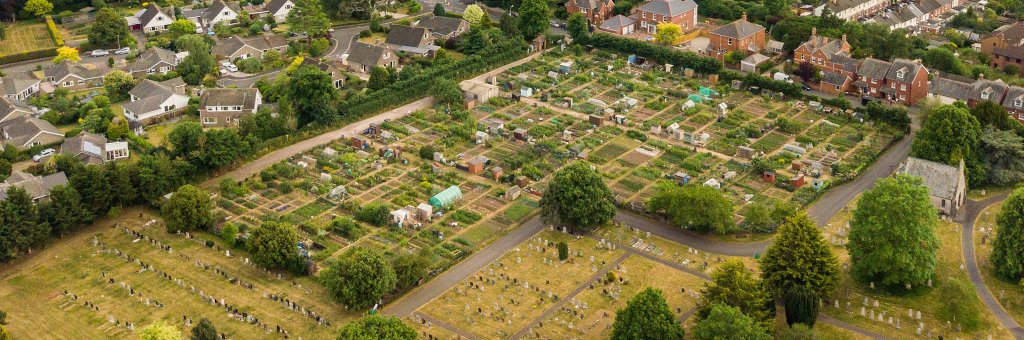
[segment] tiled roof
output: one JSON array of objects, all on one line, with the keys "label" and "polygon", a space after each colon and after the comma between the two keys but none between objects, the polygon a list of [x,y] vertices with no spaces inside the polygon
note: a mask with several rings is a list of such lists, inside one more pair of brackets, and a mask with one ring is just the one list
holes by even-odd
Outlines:
[{"label": "tiled roof", "polygon": [[740,19],[718,28],[713,31],[714,34],[720,35],[737,39],[741,39],[755,34],[759,32],[763,32],[765,29],[761,26],[742,19]]},{"label": "tiled roof", "polygon": [[217,106],[241,106],[243,110],[253,110],[256,106],[256,99],[259,95],[259,90],[254,88],[219,88],[206,90],[201,97],[200,107]]},{"label": "tiled roof", "polygon": [[606,20],[600,24],[600,28],[605,30],[618,31],[623,27],[632,26],[636,21],[635,19],[621,15],[617,15],[613,17]]},{"label": "tiled roof", "polygon": [[893,80],[905,83],[909,83],[913,81],[917,74],[924,66],[917,62],[905,59],[897,58],[892,61],[892,66],[887,74],[885,78],[889,80]]},{"label": "tiled roof", "polygon": [[931,195],[937,197],[954,200],[959,184],[960,169],[957,167],[913,157],[909,157],[901,172],[922,178],[924,186],[928,188]]},{"label": "tiled roof", "polygon": [[887,74],[892,64],[886,61],[870,58],[864,58],[857,69],[858,76],[863,77],[868,77],[876,79],[883,79]]},{"label": "tiled roof", "polygon": [[639,11],[661,15],[670,17],[679,15],[694,9],[698,6],[693,0],[653,0],[642,5],[638,9]]},{"label": "tiled roof", "polygon": [[349,54],[347,61],[351,63],[356,63],[362,65],[376,66],[385,64],[389,60],[393,58],[393,54],[390,53],[387,48],[380,46],[368,44],[360,42],[354,42],[349,50]]},{"label": "tiled roof", "polygon": [[392,44],[402,46],[422,47],[431,44],[430,33],[425,27],[414,27],[402,25],[392,25],[385,42],[388,44]]}]

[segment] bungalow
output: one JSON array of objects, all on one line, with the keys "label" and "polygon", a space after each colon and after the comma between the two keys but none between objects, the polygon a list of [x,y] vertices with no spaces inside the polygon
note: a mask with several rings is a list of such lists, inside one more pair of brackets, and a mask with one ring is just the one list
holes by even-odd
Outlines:
[{"label": "bungalow", "polygon": [[30,116],[23,116],[7,120],[0,124],[0,145],[4,148],[13,147],[20,151],[23,151],[35,146],[53,145],[62,141],[64,137],[64,133],[47,121]]},{"label": "bungalow", "polygon": [[470,27],[469,22],[463,19],[441,16],[429,15],[417,22],[416,26],[428,29],[434,37],[435,40],[445,41],[456,38],[469,31]]},{"label": "bungalow", "polygon": [[273,0],[268,3],[264,7],[268,14],[274,18],[275,22],[280,23],[284,22],[287,18],[288,14],[295,6],[294,2],[290,0]]},{"label": "bungalow", "polygon": [[287,50],[288,42],[283,36],[271,34],[267,34],[254,37],[243,38],[238,36],[232,36],[218,43],[211,51],[213,55],[230,60],[254,58],[262,58],[265,53],[272,50],[282,54]]},{"label": "bungalow", "polygon": [[109,142],[105,136],[89,132],[84,131],[75,137],[67,138],[61,146],[61,153],[67,155],[78,158],[85,164],[102,164],[106,162],[122,159],[129,157],[128,142]]},{"label": "bungalow", "polygon": [[14,171],[4,182],[0,183],[0,200],[5,200],[7,197],[7,192],[10,188],[15,187],[20,188],[26,191],[34,203],[45,202],[48,198],[52,189],[59,185],[68,185],[68,181],[67,177],[63,171],[44,176],[35,176],[31,174],[20,171]]},{"label": "bungalow", "polygon": [[26,72],[13,72],[0,78],[0,87],[2,87],[4,97],[14,100],[26,100],[40,90],[40,81],[28,73]]},{"label": "bungalow", "polygon": [[957,167],[917,158],[909,157],[898,172],[921,177],[928,190],[932,202],[943,216],[956,216],[959,209],[964,203],[966,196],[966,184],[964,168],[964,163],[962,159]]},{"label": "bungalow", "polygon": [[141,53],[138,58],[128,64],[128,71],[134,78],[144,78],[149,75],[156,74],[162,75],[174,70],[178,64],[187,54],[187,52],[177,53],[158,47],[153,47]]},{"label": "bungalow", "polygon": [[0,124],[13,119],[29,115],[33,112],[30,109],[5,97],[0,96]]},{"label": "bungalow", "polygon": [[237,126],[242,116],[250,114],[256,113],[262,104],[262,98],[258,89],[254,88],[225,88],[223,89],[210,89],[205,91],[200,100],[199,114],[203,127],[222,127]]},{"label": "bungalow", "polygon": [[77,90],[102,86],[103,79],[105,70],[91,68],[87,68],[81,65],[67,61],[63,61],[46,69],[44,72],[45,79],[56,88],[65,88],[71,90]]},{"label": "bungalow", "polygon": [[144,79],[129,92],[130,101],[123,105],[125,117],[131,122],[138,122],[142,125],[148,125],[159,119],[165,119],[187,107],[189,99],[185,94],[185,84],[181,78],[175,78],[161,82],[157,82],[149,79]]},{"label": "bungalow", "polygon": [[346,61],[351,70],[359,72],[368,73],[374,67],[397,67],[398,58],[386,47],[357,42],[353,43],[349,51]]},{"label": "bungalow", "polygon": [[214,0],[210,7],[196,9],[186,10],[182,12],[182,16],[194,22],[199,27],[210,29],[218,23],[223,22],[230,25],[236,23],[238,14],[241,10],[237,3],[233,2],[228,3],[222,0]]},{"label": "bungalow", "polygon": [[392,25],[386,39],[385,43],[389,49],[396,51],[400,51],[423,56],[432,56],[434,52],[440,48],[433,43],[433,36],[427,28],[421,27],[414,27],[402,25]]},{"label": "bungalow", "polygon": [[154,2],[149,2],[145,9],[141,10],[132,16],[126,17],[130,29],[145,32],[159,32],[166,31],[174,20],[172,15],[166,13]]}]

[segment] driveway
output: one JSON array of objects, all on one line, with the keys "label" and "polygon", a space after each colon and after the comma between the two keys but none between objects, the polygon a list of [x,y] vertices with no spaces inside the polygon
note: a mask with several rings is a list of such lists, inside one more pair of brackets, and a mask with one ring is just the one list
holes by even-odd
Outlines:
[{"label": "driveway", "polygon": [[975,256],[973,237],[974,226],[980,214],[984,209],[1005,199],[1008,195],[1004,194],[979,201],[968,200],[965,205],[963,218],[962,239],[963,254],[970,279],[977,293],[986,306],[1017,339],[1024,339],[1024,330],[1012,316],[1008,314],[985,284],[982,278]]},{"label": "driveway", "polygon": [[259,80],[265,78],[269,80],[275,78],[279,73],[283,72],[283,69],[279,69],[257,74],[247,75],[243,73],[233,73],[223,76],[217,80],[217,84],[223,87],[228,87],[233,86],[239,88],[247,88],[251,87]]}]

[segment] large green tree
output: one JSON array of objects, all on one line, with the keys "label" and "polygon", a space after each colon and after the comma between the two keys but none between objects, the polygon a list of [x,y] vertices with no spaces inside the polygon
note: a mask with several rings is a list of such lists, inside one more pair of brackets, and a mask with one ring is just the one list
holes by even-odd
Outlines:
[{"label": "large green tree", "polygon": [[213,222],[212,205],[208,193],[198,187],[191,185],[184,185],[179,188],[164,204],[162,208],[162,214],[165,220],[168,232],[188,231],[206,228]]},{"label": "large green tree", "polygon": [[65,185],[59,185],[51,189],[49,200],[41,209],[52,229],[53,233],[62,237],[91,220],[91,214],[82,204],[80,195],[73,187]]},{"label": "large green tree", "polygon": [[665,213],[673,223],[684,228],[703,233],[715,232],[720,233],[725,233],[735,228],[735,223],[733,219],[733,204],[719,190],[703,185],[690,185],[680,186],[670,183],[661,184],[657,193],[650,200],[648,205],[652,211]]},{"label": "large green tree", "polygon": [[997,274],[1003,278],[1017,282],[1024,278],[1024,188],[1017,188],[1004,203],[997,217],[997,234],[992,244],[993,248],[990,258],[991,263]]},{"label": "large green tree", "polygon": [[745,314],[738,308],[720,303],[715,303],[710,306],[710,310],[707,316],[703,317],[694,327],[693,331],[694,339],[701,340],[737,339],[750,340],[768,340],[772,339],[766,327],[755,319]]},{"label": "large green tree", "polygon": [[567,21],[567,26],[566,30],[572,39],[578,43],[583,43],[589,36],[589,24],[587,18],[581,13],[575,13],[570,15]]},{"label": "large green tree", "polygon": [[287,95],[297,117],[298,126],[302,127],[314,122],[325,124],[334,121],[337,117],[335,106],[339,98],[339,94],[332,84],[330,75],[313,66],[307,65],[298,68],[292,75],[287,91]]},{"label": "large green tree", "polygon": [[32,248],[42,245],[48,238],[50,234],[50,226],[40,214],[30,195],[24,189],[17,187],[11,187],[6,190],[6,199],[0,202],[0,238],[4,238],[10,243],[0,246],[0,259],[3,259],[15,252],[31,252]]},{"label": "large green tree", "polygon": [[311,41],[312,37],[319,37],[325,35],[330,28],[330,21],[322,7],[320,2],[315,0],[295,0],[295,7],[290,10],[285,21],[289,24],[289,31],[296,34],[307,34],[307,42]]},{"label": "large green tree", "polygon": [[615,215],[614,195],[603,181],[600,175],[587,164],[582,162],[576,162],[557,171],[549,184],[540,202],[542,217],[549,221],[556,221],[574,228],[600,227]]},{"label": "large green tree", "polygon": [[684,339],[684,330],[669,306],[660,290],[648,287],[632,298],[623,309],[617,310],[612,329],[611,339],[616,340],[677,339]]},{"label": "large green tree", "polygon": [[997,186],[1011,186],[1024,180],[1024,138],[1011,130],[999,130],[992,126],[987,126],[981,136],[981,143],[980,150],[982,166],[987,174],[985,182]]},{"label": "large green tree", "polygon": [[134,43],[134,39],[130,33],[127,21],[117,10],[108,7],[99,10],[96,15],[92,25],[90,27],[87,36],[89,43],[96,47],[105,48],[113,48],[119,45],[123,47],[129,46]]},{"label": "large green tree", "polygon": [[197,85],[201,84],[206,76],[214,71],[216,67],[216,60],[210,52],[208,42],[201,36],[192,34],[188,34],[177,38],[175,44],[179,51],[186,51],[190,54],[186,57],[177,65],[176,70],[187,84],[193,85]]},{"label": "large green tree", "polygon": [[249,151],[249,145],[239,134],[237,129],[217,129],[207,132],[203,152],[206,168],[215,169],[229,165],[240,155],[244,154]]},{"label": "large green tree", "polygon": [[320,274],[320,280],[329,291],[333,297],[351,309],[364,309],[370,307],[379,302],[382,297],[395,288],[397,281],[396,275],[393,269],[381,252],[373,249],[355,248],[342,255],[340,259]]},{"label": "large green tree", "polygon": [[981,128],[977,119],[965,108],[953,105],[943,105],[930,110],[921,128],[916,134],[912,145],[911,156],[955,166],[962,160],[966,163],[968,171],[968,177],[972,183],[976,183],[984,179],[984,175],[977,165],[978,156],[977,152],[980,142]]},{"label": "large green tree", "polygon": [[393,316],[370,315],[346,324],[339,333],[337,340],[402,340],[417,339],[417,334],[416,330],[402,322],[402,320]]},{"label": "large green tree", "polygon": [[36,16],[37,17],[42,17],[47,14],[49,14],[53,11],[54,5],[46,0],[27,0],[24,4],[23,10]]},{"label": "large green tree", "polygon": [[451,79],[437,79],[431,86],[429,90],[430,95],[434,98],[435,103],[443,105],[461,105],[463,97],[461,89],[456,81]]},{"label": "large green tree", "polygon": [[712,273],[712,281],[705,284],[697,304],[697,314],[701,319],[705,318],[711,313],[713,305],[718,303],[739,308],[742,312],[758,321],[767,325],[771,318],[770,310],[772,306],[772,302],[760,281],[738,260],[728,260]]},{"label": "large green tree", "polygon": [[519,11],[520,23],[519,28],[525,39],[530,40],[542,34],[547,30],[551,13],[546,0],[522,0],[520,6]]},{"label": "large green tree", "polygon": [[978,102],[975,107],[970,109],[970,113],[976,118],[981,126],[984,127],[991,125],[1000,130],[1011,130],[1017,128],[1019,124],[1015,121],[1005,108],[993,101],[984,100]]},{"label": "large green tree", "polygon": [[120,70],[112,70],[103,77],[103,85],[107,95],[111,101],[116,102],[127,100],[129,97],[129,92],[135,85],[135,79],[129,74]]},{"label": "large green tree", "polygon": [[199,122],[192,120],[187,120],[176,125],[167,136],[167,142],[171,145],[174,156],[181,156],[193,163],[198,164],[202,157],[202,151],[206,136],[204,130]]},{"label": "large green tree", "polygon": [[367,88],[374,91],[382,89],[388,86],[395,80],[392,74],[387,68],[376,66],[372,68],[371,67],[369,79],[367,84]]},{"label": "large green tree", "polygon": [[790,287],[786,292],[784,298],[786,322],[789,325],[800,323],[806,325],[813,326],[817,318],[822,300],[812,287],[799,285]]},{"label": "large green tree", "polygon": [[938,225],[938,214],[930,199],[929,193],[921,178],[903,174],[878,180],[874,188],[863,193],[858,202],[851,221],[848,248],[852,263],[851,273],[863,282],[869,282],[896,290],[904,289],[909,284],[911,288],[923,285],[934,276],[937,263],[936,254],[940,245],[934,231]]},{"label": "large green tree", "polygon": [[247,242],[249,249],[252,254],[252,258],[253,262],[262,267],[269,269],[278,269],[287,268],[299,255],[297,246],[298,238],[293,226],[284,222],[272,221],[265,221],[257,228],[250,230],[251,235]]},{"label": "large green tree", "polygon": [[776,297],[780,297],[793,286],[807,286],[814,290],[819,296],[825,297],[829,296],[838,279],[839,269],[838,261],[831,248],[822,236],[820,229],[809,218],[804,212],[790,218],[780,227],[778,236],[767,250],[760,262],[761,273],[766,289]]},{"label": "large green tree", "polygon": [[[431,259],[433,252],[428,249],[423,249],[419,254],[403,254],[393,260],[392,266],[396,274],[397,282],[396,287],[400,289],[408,289],[414,286],[420,279],[424,278],[427,274],[431,264]],[[348,219],[349,222],[354,222]]]}]

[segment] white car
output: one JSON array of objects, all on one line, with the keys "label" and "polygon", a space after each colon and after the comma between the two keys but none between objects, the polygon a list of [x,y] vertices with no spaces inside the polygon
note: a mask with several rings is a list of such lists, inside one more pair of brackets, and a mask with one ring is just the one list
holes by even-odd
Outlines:
[{"label": "white car", "polygon": [[237,66],[233,64],[231,64],[224,67],[230,72],[238,72],[239,70]]},{"label": "white car", "polygon": [[94,50],[90,52],[90,55],[93,57],[97,57],[106,56],[110,54],[111,53],[105,50]]},{"label": "white car", "polygon": [[129,47],[125,47],[119,49],[114,52],[115,55],[126,55],[130,53],[130,49]]},{"label": "white car", "polygon": [[33,157],[33,161],[38,162],[42,161],[45,158],[55,153],[55,149],[49,148],[44,150],[43,150],[38,154],[34,156]]},{"label": "white car", "polygon": [[232,62],[228,61],[223,61],[221,64],[221,66],[226,67],[232,66],[233,65]]}]

